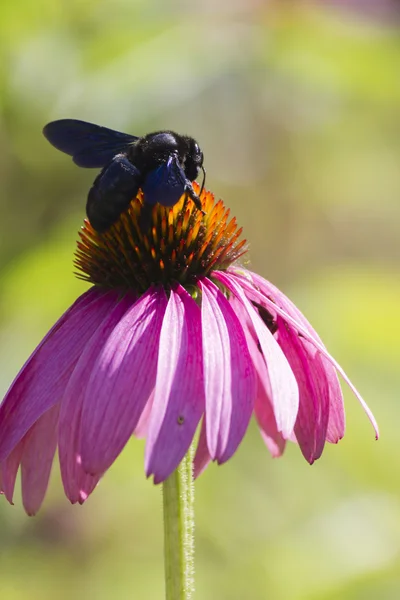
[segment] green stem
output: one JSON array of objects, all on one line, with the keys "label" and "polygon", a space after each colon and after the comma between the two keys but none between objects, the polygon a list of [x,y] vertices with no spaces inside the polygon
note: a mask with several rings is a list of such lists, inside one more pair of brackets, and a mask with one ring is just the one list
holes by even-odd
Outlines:
[{"label": "green stem", "polygon": [[166,600],[189,600],[193,598],[194,588],[194,503],[193,462],[194,449],[193,444],[179,466],[163,484],[164,539],[165,579],[166,583]]}]

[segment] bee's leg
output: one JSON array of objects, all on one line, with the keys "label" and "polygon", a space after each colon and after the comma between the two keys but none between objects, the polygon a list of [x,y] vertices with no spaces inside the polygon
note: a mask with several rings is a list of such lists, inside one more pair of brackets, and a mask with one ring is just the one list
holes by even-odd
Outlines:
[{"label": "bee's leg", "polygon": [[185,185],[185,193],[191,198],[195,205],[198,210],[202,212],[202,214],[206,214],[202,207],[201,201],[199,197],[195,192],[194,190],[191,182],[187,181]]}]

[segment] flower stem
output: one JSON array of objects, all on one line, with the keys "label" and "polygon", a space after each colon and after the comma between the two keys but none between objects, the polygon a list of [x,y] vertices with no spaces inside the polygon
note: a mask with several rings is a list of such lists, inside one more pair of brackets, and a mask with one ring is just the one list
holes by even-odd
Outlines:
[{"label": "flower stem", "polygon": [[194,448],[193,444],[179,466],[163,484],[164,541],[165,578],[166,584],[166,600],[189,600],[193,598],[194,588],[194,493],[193,470],[192,462],[194,453]]}]

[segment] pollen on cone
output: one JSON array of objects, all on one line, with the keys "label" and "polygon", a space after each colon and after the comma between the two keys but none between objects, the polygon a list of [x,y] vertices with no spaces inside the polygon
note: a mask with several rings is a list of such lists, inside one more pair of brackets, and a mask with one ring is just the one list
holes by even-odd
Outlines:
[{"label": "pollen on cone", "polygon": [[143,232],[138,225],[142,208],[143,198],[141,192],[133,199],[129,208],[113,226],[105,233],[97,233],[86,220],[81,232],[75,262],[79,277],[96,285],[105,288],[132,289],[142,294],[152,283],[174,281],[186,284],[195,282],[198,277],[207,276],[211,269],[225,269],[245,252],[245,240],[239,242],[238,229],[234,218],[227,224],[229,212],[219,200],[216,204],[213,194],[204,190],[200,196],[205,215],[196,208],[192,200],[183,196],[179,202],[171,208],[159,205],[153,209],[151,226]]}]

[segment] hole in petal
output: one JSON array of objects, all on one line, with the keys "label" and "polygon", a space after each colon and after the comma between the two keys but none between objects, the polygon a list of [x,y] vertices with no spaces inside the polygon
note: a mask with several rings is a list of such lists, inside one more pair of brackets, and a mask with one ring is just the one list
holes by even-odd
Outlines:
[{"label": "hole in petal", "polygon": [[267,309],[256,302],[252,301],[253,306],[256,308],[262,320],[272,334],[275,334],[278,328],[276,321],[274,317]]}]

